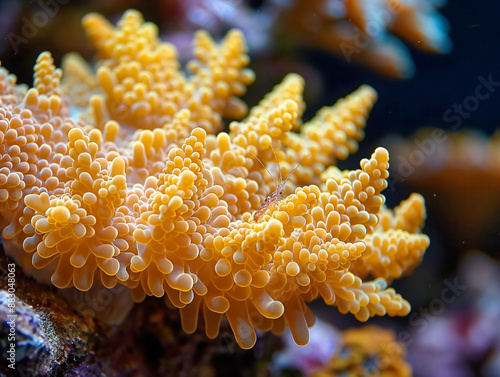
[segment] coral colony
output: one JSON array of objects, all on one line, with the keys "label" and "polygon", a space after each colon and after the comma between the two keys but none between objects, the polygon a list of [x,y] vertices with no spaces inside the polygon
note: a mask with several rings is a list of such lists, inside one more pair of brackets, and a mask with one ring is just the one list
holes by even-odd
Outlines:
[{"label": "coral colony", "polygon": [[[194,59],[187,64],[188,75],[180,69],[173,46],[158,39],[156,25],[145,23],[138,11],[127,11],[116,27],[97,14],[88,14],[82,23],[99,56],[94,72],[79,56],[68,55],[60,69],[55,67],[50,52],[41,53],[35,65],[33,88],[17,85],[15,76],[0,68],[0,206],[2,234],[6,250],[22,268],[40,279],[48,275],[54,287],[87,291],[95,284],[110,288],[118,284],[127,287],[134,301],[139,302],[147,296],[161,297],[180,310],[183,330],[189,333],[195,332],[201,312],[208,338],[217,337],[221,320],[227,319],[241,348],[251,348],[256,342],[255,329],[281,334],[288,326],[297,345],[307,344],[315,317],[306,304],[317,297],[362,321],[376,315],[405,316],[411,307],[390,285],[391,281],[409,273],[419,264],[430,239],[420,232],[425,218],[424,198],[415,193],[393,210],[386,208],[382,192],[387,186],[389,159],[387,149],[377,148],[369,158],[362,159],[358,170],[342,171],[332,165],[356,151],[369,112],[377,98],[375,90],[365,85],[332,106],[321,109],[312,120],[302,124],[301,117],[305,106],[301,96],[304,83],[301,77],[292,73],[249,112],[239,97],[254,80],[242,33],[232,30],[219,45],[204,31],[194,35]],[[256,222],[253,214],[276,188],[265,167],[277,172],[275,155],[285,177],[302,161],[284,187],[283,199],[272,202]],[[241,119],[230,124],[228,133],[223,132],[223,118]]]}]

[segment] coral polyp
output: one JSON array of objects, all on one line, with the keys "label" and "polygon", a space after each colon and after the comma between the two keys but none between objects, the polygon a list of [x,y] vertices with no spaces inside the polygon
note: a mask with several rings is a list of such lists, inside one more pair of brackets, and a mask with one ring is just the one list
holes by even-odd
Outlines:
[{"label": "coral polyp", "polygon": [[[2,233],[7,251],[22,267],[36,275],[49,274],[53,286],[87,291],[98,282],[109,289],[118,284],[128,287],[133,299],[138,302],[149,296],[161,297],[180,310],[183,329],[189,333],[196,331],[200,312],[204,318],[207,337],[217,337],[221,320],[227,318],[240,347],[251,348],[256,340],[255,329],[280,333],[289,327],[297,344],[307,344],[314,316],[306,303],[320,297],[328,304],[363,321],[375,315],[407,315],[411,305],[389,286],[392,280],[412,271],[420,262],[430,240],[420,232],[425,218],[424,199],[416,193],[394,210],[386,209],[383,191],[387,186],[389,155],[383,147],[377,148],[369,158],[362,159],[358,170],[341,171],[332,165],[356,151],[369,113],[378,96],[373,88],[365,85],[332,106],[320,110],[312,120],[303,123],[302,77],[291,74],[247,114],[246,106],[239,98],[253,80],[243,34],[232,30],[219,45],[203,31],[195,36],[194,60],[187,64],[189,75],[179,68],[174,47],[158,39],[156,26],[143,22],[140,12],[127,11],[116,28],[97,14],[87,15],[82,22],[99,55],[95,71],[76,55],[68,55],[62,69],[56,68],[49,52],[42,53],[36,63],[34,86],[27,90],[2,68],[0,78],[0,208]],[[284,187],[284,198],[273,202],[255,222],[253,214],[274,188],[272,180],[255,156],[267,167],[278,161],[286,177],[298,163],[303,162]],[[228,133],[222,131],[225,118],[239,119],[230,123]]]}]

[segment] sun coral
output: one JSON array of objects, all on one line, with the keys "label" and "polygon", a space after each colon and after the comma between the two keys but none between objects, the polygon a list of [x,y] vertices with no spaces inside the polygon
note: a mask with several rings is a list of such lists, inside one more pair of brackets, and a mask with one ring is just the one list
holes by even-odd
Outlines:
[{"label": "sun coral", "polygon": [[[251,348],[256,340],[255,328],[280,333],[289,327],[297,344],[307,344],[315,317],[306,304],[319,296],[328,304],[363,321],[375,315],[407,315],[411,306],[387,284],[416,267],[429,241],[420,231],[426,214],[421,197],[415,194],[393,212],[385,208],[382,192],[387,187],[389,152],[378,147],[371,157],[361,161],[359,170],[345,171],[326,167],[356,151],[369,112],[377,97],[374,90],[366,85],[331,107],[323,109],[310,121],[301,126],[303,78],[291,74],[243,120],[231,122],[228,133],[220,132],[223,117],[243,117],[247,110],[238,98],[252,80],[242,34],[232,30],[219,46],[203,31],[195,37],[195,59],[187,65],[193,74],[187,77],[179,68],[173,47],[157,39],[157,29],[135,11],[127,11],[116,28],[95,13],[85,17],[83,23],[99,54],[96,75],[74,56],[67,58],[63,78],[47,52],[41,54],[35,67],[34,86],[25,93],[4,70],[0,107],[0,206],[2,233],[7,249],[21,265],[47,271],[55,287],[88,290],[97,282],[110,289],[119,283],[128,287],[135,302],[150,296],[164,297],[167,303],[180,309],[183,330],[190,333],[196,330],[200,311],[204,316],[206,334],[211,338],[217,336],[221,320],[226,317],[241,348]],[[286,175],[307,155],[311,155],[288,181],[284,198],[273,202],[255,222],[252,214],[275,188],[264,167],[278,163]],[[84,79],[80,86],[96,93],[88,97],[70,87]],[[375,280],[361,280],[370,274]]]}]

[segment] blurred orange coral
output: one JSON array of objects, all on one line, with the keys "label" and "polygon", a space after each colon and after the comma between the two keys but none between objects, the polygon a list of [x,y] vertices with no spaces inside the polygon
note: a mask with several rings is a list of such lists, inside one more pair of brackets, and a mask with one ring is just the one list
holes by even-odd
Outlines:
[{"label": "blurred orange coral", "polygon": [[299,0],[293,0],[291,4],[281,11],[278,23],[288,38],[293,37],[304,43],[330,51],[342,56],[349,63],[353,61],[363,64],[385,75],[400,78],[406,78],[413,75],[414,67],[409,53],[404,45],[395,35],[410,43],[415,47],[432,53],[447,53],[451,47],[451,42],[447,36],[448,26],[447,22],[436,9],[444,3],[443,1],[427,0],[416,1],[382,0],[361,1],[357,0],[311,0],[306,2]]},{"label": "blurred orange coral", "polygon": [[[369,112],[376,99],[376,92],[366,85],[332,107],[322,109],[314,119],[301,126],[303,79],[291,74],[242,121],[229,124],[230,133],[220,132],[223,116],[243,117],[247,109],[237,98],[252,80],[242,34],[232,30],[219,46],[201,31],[195,38],[195,60],[187,65],[194,73],[187,78],[177,64],[173,47],[158,40],[155,26],[144,22],[137,11],[127,11],[116,29],[96,13],[86,16],[83,22],[101,57],[95,77],[82,60],[73,56],[66,59],[63,83],[49,53],[41,53],[36,65],[34,89],[16,90],[14,78],[1,70],[0,137],[2,156],[0,167],[0,210],[7,251],[28,270],[31,265],[50,274],[53,285],[88,291],[96,281],[109,289],[120,283],[129,287],[136,302],[154,294],[180,309],[183,329],[189,333],[196,330],[200,309],[204,315],[206,334],[212,338],[218,335],[220,321],[226,316],[241,348],[252,347],[256,339],[255,328],[280,334],[288,325],[297,344],[307,344],[314,316],[306,304],[320,295],[327,304],[338,306],[340,313],[352,313],[362,322],[375,315],[407,315],[410,305],[387,284],[412,270],[418,264],[430,240],[420,232],[426,214],[421,196],[415,194],[393,212],[384,207],[388,173],[388,151],[378,147],[369,159],[362,159],[359,170],[345,171],[326,167],[356,151]],[[256,222],[251,215],[274,189],[273,182],[255,156],[269,167],[277,159],[286,175],[306,154],[311,154],[285,187],[285,199],[272,203]],[[86,97],[85,90],[71,90],[81,79],[94,94]],[[376,280],[361,280],[369,274]]]},{"label": "blurred orange coral", "polygon": [[[425,128],[415,133],[410,139],[393,138],[386,141],[394,156],[398,156],[394,167],[397,174],[393,183],[403,182],[413,188],[423,191],[431,200],[434,211],[444,231],[449,233],[449,238],[455,242],[453,250],[469,251],[471,245],[485,249],[492,248],[491,241],[497,239],[498,231],[498,212],[500,208],[500,198],[498,194],[500,187],[500,131],[496,131],[491,137],[475,130],[467,130],[448,132],[439,129]],[[498,248],[493,245],[492,252],[496,253]],[[448,221],[452,217],[453,222]]]}]

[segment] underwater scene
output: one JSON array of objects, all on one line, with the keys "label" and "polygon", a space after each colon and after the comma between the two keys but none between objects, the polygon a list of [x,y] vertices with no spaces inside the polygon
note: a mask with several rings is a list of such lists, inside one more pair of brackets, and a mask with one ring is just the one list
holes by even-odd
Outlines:
[{"label": "underwater scene", "polygon": [[0,6],[0,376],[249,377],[500,377],[500,101],[499,2],[456,0],[110,0],[4,0]]}]

